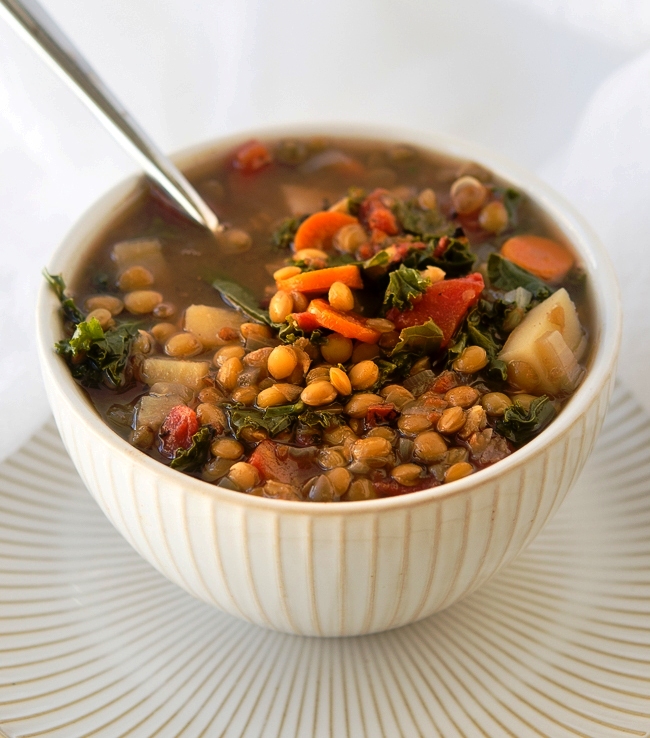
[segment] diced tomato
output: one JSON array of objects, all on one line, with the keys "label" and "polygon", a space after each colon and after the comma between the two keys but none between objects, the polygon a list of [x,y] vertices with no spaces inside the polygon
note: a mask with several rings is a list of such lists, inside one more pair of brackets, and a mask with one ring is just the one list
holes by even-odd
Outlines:
[{"label": "diced tomato", "polygon": [[438,486],[440,483],[432,476],[423,478],[414,485],[410,486],[402,485],[393,479],[383,476],[375,475],[371,480],[380,497],[385,497],[396,496]]},{"label": "diced tomato", "polygon": [[196,413],[190,408],[184,405],[177,405],[170,410],[162,424],[159,432],[160,442],[159,449],[161,454],[172,459],[179,448],[188,449],[192,444],[192,437],[199,429],[199,423]]},{"label": "diced tomato", "polygon": [[392,321],[399,330],[407,327],[424,324],[427,320],[431,319],[439,326],[443,333],[443,340],[442,347],[447,346],[469,309],[476,305],[484,288],[484,280],[480,273],[473,273],[466,277],[442,281],[431,285],[423,295],[413,301],[413,309],[401,311],[394,308],[388,312],[387,318]]},{"label": "diced tomato", "polygon": [[434,250],[434,258],[441,258],[444,254],[448,247],[451,240],[446,236],[442,236],[439,240]]},{"label": "diced tomato", "polygon": [[372,231],[380,231],[385,234],[390,235],[396,235],[399,231],[396,218],[391,210],[385,203],[384,199],[389,193],[383,189],[376,189],[361,203],[359,214],[360,220]]},{"label": "diced tomato", "polygon": [[301,312],[299,313],[293,313],[289,316],[294,319],[299,328],[306,332],[310,332],[320,327],[320,324],[315,316],[308,312]]},{"label": "diced tomato", "polygon": [[451,371],[443,371],[436,379],[429,389],[431,391],[437,394],[444,394],[451,389],[456,387],[459,384],[455,373]]},{"label": "diced tomato", "polygon": [[322,471],[316,462],[318,451],[316,447],[297,448],[269,440],[263,440],[255,449],[249,459],[249,463],[256,467],[263,479],[276,481],[281,483],[299,486]]},{"label": "diced tomato", "polygon": [[387,423],[396,418],[398,414],[395,407],[392,403],[387,403],[380,405],[371,405],[368,409],[366,416],[366,421],[369,426],[374,427],[383,423]]},{"label": "diced tomato", "polygon": [[268,149],[260,142],[256,140],[251,140],[241,146],[235,153],[232,163],[234,168],[246,174],[250,174],[256,172],[271,163],[272,156]]}]

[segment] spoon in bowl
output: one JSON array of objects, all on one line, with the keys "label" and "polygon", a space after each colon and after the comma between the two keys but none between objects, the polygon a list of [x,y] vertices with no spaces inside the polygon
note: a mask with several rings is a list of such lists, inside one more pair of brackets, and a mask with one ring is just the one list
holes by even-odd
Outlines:
[{"label": "spoon in bowl", "polygon": [[139,163],[147,174],[174,202],[190,219],[216,234],[223,229],[214,213],[175,165],[162,153],[119,102],[61,30],[35,0],[0,0],[0,12],[14,28],[48,63],[68,84],[120,143]]}]

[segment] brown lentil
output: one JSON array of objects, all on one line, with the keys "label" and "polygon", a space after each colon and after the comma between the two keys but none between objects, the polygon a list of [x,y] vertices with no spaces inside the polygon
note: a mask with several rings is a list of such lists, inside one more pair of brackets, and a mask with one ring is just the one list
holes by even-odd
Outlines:
[{"label": "brown lentil", "polygon": [[403,432],[409,434],[417,434],[429,429],[432,427],[432,422],[428,417],[424,415],[409,414],[400,416],[397,423],[399,429]]},{"label": "brown lentil", "polygon": [[377,358],[380,356],[380,351],[377,345],[360,342],[354,348],[351,355],[352,361],[356,364],[360,362]]},{"label": "brown lentil", "polygon": [[438,460],[444,455],[447,450],[447,446],[444,440],[440,434],[434,431],[425,431],[414,438],[414,456],[425,463],[431,463]]},{"label": "brown lentil", "polygon": [[474,404],[480,396],[477,390],[467,385],[457,387],[453,388],[446,392],[444,396],[445,401],[451,406],[457,406],[463,408],[467,408]]},{"label": "brown lentil", "polygon": [[218,367],[222,366],[226,360],[235,357],[241,360],[245,354],[245,349],[241,346],[236,344],[232,344],[221,347],[214,353],[213,361],[214,365]]},{"label": "brown lentil", "polygon": [[241,457],[244,452],[244,448],[242,444],[233,439],[227,438],[219,439],[212,442],[210,449],[213,456],[231,460],[235,460]]},{"label": "brown lentil", "polygon": [[321,406],[326,405],[334,401],[338,392],[329,381],[320,380],[309,384],[302,392],[300,396],[302,401],[306,404],[312,406]]},{"label": "brown lentil", "polygon": [[384,404],[384,400],[378,395],[370,393],[364,393],[362,394],[353,395],[344,408],[346,414],[354,419],[359,419],[364,418],[367,414],[369,407],[375,405],[380,405]]},{"label": "brown lentil", "polygon": [[273,322],[282,323],[293,310],[293,299],[289,293],[282,291],[278,291],[272,297],[269,304],[269,316]]},{"label": "brown lentil", "polygon": [[448,435],[454,434],[462,428],[465,422],[465,415],[461,407],[456,406],[445,409],[437,423],[437,429],[440,433]]},{"label": "brown lentil", "polygon": [[354,307],[354,297],[350,288],[342,282],[334,282],[331,286],[328,293],[328,299],[331,307],[342,312],[350,312]]},{"label": "brown lentil", "polygon": [[102,329],[106,330],[116,324],[111,313],[108,309],[102,308],[96,308],[86,315],[86,322],[96,318]]},{"label": "brown lentil", "polygon": [[452,185],[450,189],[450,194],[453,206],[456,212],[462,215],[472,213],[478,210],[484,203],[487,197],[487,189],[479,180],[472,176],[466,175],[457,179]]},{"label": "brown lentil", "polygon": [[283,345],[274,348],[270,354],[268,360],[267,365],[269,373],[277,379],[282,379],[290,376],[298,364],[298,358],[295,352],[291,346]]},{"label": "brown lentil", "polygon": [[481,404],[488,415],[498,417],[503,416],[507,407],[511,406],[512,402],[508,396],[500,392],[490,392],[482,396],[481,400]]},{"label": "brown lentil", "polygon": [[349,378],[353,389],[358,390],[362,390],[367,389],[374,385],[378,380],[380,374],[378,366],[373,361],[367,360],[354,365],[350,370],[349,374]]},{"label": "brown lentil", "polygon": [[295,312],[304,312],[307,310],[309,303],[309,299],[302,293],[298,291],[292,291],[290,294],[293,300],[293,308]]},{"label": "brown lentil", "polygon": [[326,472],[326,476],[330,482],[337,497],[341,497],[347,491],[351,481],[352,476],[348,470],[342,467],[336,467]]},{"label": "brown lentil", "polygon": [[391,332],[395,330],[395,325],[389,320],[381,318],[371,318],[366,320],[366,325],[379,333],[384,334]]},{"label": "brown lentil", "polygon": [[480,226],[487,231],[494,234],[500,234],[508,225],[508,213],[504,204],[499,201],[493,201],[484,206],[481,210],[478,220]]},{"label": "brown lentil", "polygon": [[510,361],[507,366],[507,377],[509,382],[513,385],[527,392],[534,392],[540,382],[539,375],[532,365],[524,361]]},{"label": "brown lentil", "polygon": [[203,351],[203,346],[197,337],[190,333],[184,332],[180,332],[170,337],[165,344],[164,350],[166,354],[172,357],[189,357],[197,355]]},{"label": "brown lentil", "polygon": [[215,405],[204,403],[200,403],[196,409],[197,417],[201,425],[208,425],[214,428],[217,433],[222,434],[227,426],[227,420],[224,411]]},{"label": "brown lentil", "polygon": [[449,467],[445,473],[444,478],[445,483],[449,483],[467,476],[473,472],[473,468],[471,464],[467,462],[458,462]]},{"label": "brown lentil", "polygon": [[239,375],[243,370],[243,366],[242,362],[238,357],[234,356],[225,361],[217,373],[217,379],[222,386],[227,391],[232,391],[237,385],[237,380]]},{"label": "brown lentil", "polygon": [[329,370],[329,380],[336,390],[338,394],[345,396],[350,395],[352,391],[352,388],[350,380],[345,371],[337,367],[331,367]]},{"label": "brown lentil", "polygon": [[424,210],[435,210],[437,206],[437,198],[435,192],[430,188],[426,188],[419,193],[417,200],[419,207]]},{"label": "brown lentil", "polygon": [[112,316],[115,316],[122,312],[124,305],[123,301],[116,297],[109,295],[98,295],[88,298],[85,302],[85,307],[86,311],[91,312],[96,309],[102,308],[108,310]]},{"label": "brown lentil", "polygon": [[143,290],[154,285],[154,277],[151,271],[142,266],[134,265],[125,270],[118,278],[117,286],[123,292],[130,292],[136,290]]},{"label": "brown lentil", "polygon": [[179,331],[175,324],[163,322],[154,325],[151,329],[151,333],[157,342],[164,345],[169,338]]},{"label": "brown lentil", "polygon": [[286,399],[284,394],[274,385],[263,389],[257,394],[256,403],[260,408],[274,407],[275,406],[286,404]]},{"label": "brown lentil", "polygon": [[231,396],[233,401],[240,403],[246,406],[250,406],[254,404],[257,398],[259,390],[255,385],[248,385],[250,386],[238,387],[233,390]]},{"label": "brown lentil", "polygon": [[279,281],[286,279],[289,279],[300,274],[302,270],[297,266],[286,266],[275,271],[272,276],[274,280]]},{"label": "brown lentil", "polygon": [[127,293],[124,297],[124,303],[127,310],[135,315],[151,313],[155,307],[163,301],[163,296],[158,292],[150,290],[138,290]]},{"label": "brown lentil", "polygon": [[162,302],[153,309],[153,313],[157,318],[164,319],[168,319],[174,316],[176,312],[176,306],[169,302]]},{"label": "brown lentil", "polygon": [[361,461],[365,461],[384,456],[390,453],[392,449],[391,444],[387,439],[380,437],[371,437],[357,440],[352,447],[352,454],[355,459]]},{"label": "brown lentil", "polygon": [[244,462],[237,462],[231,466],[229,471],[228,476],[240,490],[245,491],[258,485],[260,481],[260,476],[256,467],[251,464]]},{"label": "brown lentil", "polygon": [[485,410],[480,405],[476,405],[467,411],[464,426],[458,433],[459,437],[466,440],[472,434],[484,428],[487,420]]},{"label": "brown lentil", "polygon": [[346,363],[352,355],[353,351],[353,342],[348,338],[336,333],[329,334],[324,343],[320,345],[320,350],[323,357],[326,361],[334,365]]},{"label": "brown lentil", "polygon": [[469,374],[476,373],[486,366],[488,362],[488,358],[486,350],[479,346],[470,346],[465,348],[461,354],[453,363],[453,367],[456,371]]},{"label": "brown lentil", "polygon": [[370,480],[366,479],[355,479],[350,486],[347,493],[347,498],[351,501],[359,501],[373,499],[377,497],[376,489]]},{"label": "brown lentil", "polygon": [[400,484],[407,486],[412,486],[416,484],[421,475],[422,469],[420,466],[412,463],[405,463],[394,467],[391,472],[391,477]]}]

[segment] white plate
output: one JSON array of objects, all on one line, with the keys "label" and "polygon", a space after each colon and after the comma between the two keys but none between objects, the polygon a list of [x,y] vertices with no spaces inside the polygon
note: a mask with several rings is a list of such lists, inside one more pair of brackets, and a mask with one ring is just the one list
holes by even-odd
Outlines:
[{"label": "white plate", "polygon": [[270,632],[215,611],[172,585],[141,559],[115,531],[82,486],[51,424],[0,468],[0,728],[8,736],[78,737],[83,736],[247,736],[426,737],[527,736],[602,738],[645,736],[650,729],[650,420],[624,391],[617,389],[599,444],[578,484],[553,521],[529,549],[497,577],[464,601],[419,623],[395,631],[353,639],[307,639]]}]

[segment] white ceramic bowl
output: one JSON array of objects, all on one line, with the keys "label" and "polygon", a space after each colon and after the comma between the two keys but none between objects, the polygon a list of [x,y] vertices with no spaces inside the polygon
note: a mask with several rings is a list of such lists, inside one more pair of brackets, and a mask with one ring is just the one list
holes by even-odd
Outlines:
[{"label": "white ceramic bowl", "polygon": [[[328,125],[255,131],[203,145],[175,158],[184,169],[196,164],[204,155],[229,150],[245,139],[320,134],[404,142],[481,163],[537,201],[571,241],[587,269],[595,330],[592,355],[585,380],[550,427],[523,448],[497,464],[454,483],[393,498],[338,504],[285,502],[250,496],[211,485],[169,469],[123,441],[103,422],[51,346],[63,336],[58,301],[44,285],[38,300],[38,335],[40,359],[51,406],[66,447],[81,476],[103,511],[132,546],[166,577],[200,599],[245,620],[285,632],[319,636],[355,635],[391,629],[423,618],[463,598],[512,560],[537,534],[554,513],[580,473],[601,427],[613,384],[621,321],[617,286],[610,261],[595,235],[566,202],[533,176],[481,148],[443,136],[384,128]],[[136,191],[135,179],[114,188],[86,213],[55,253],[48,268],[69,280],[83,259],[88,245]]]}]

